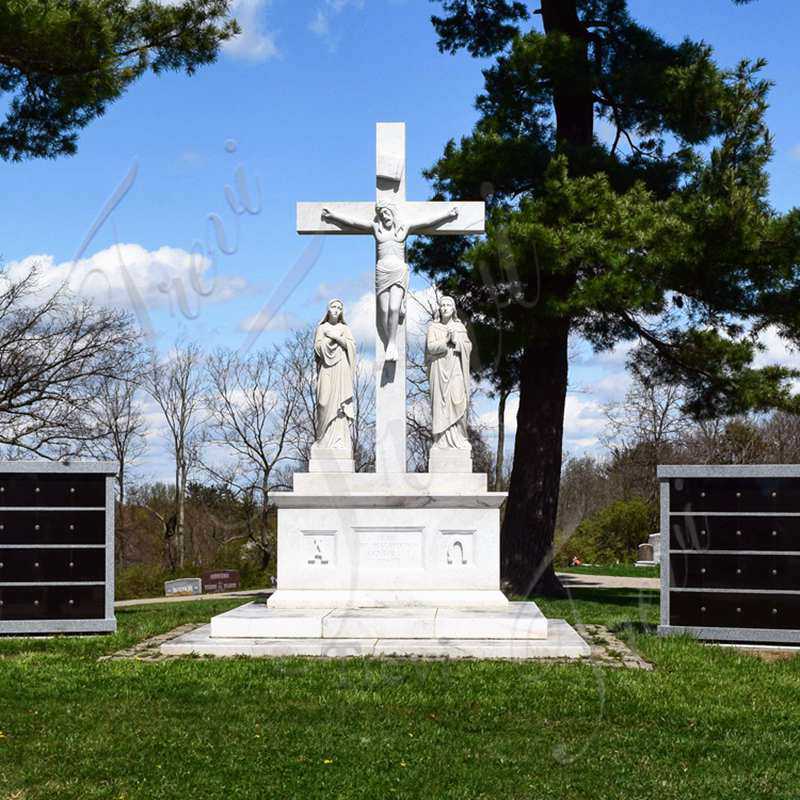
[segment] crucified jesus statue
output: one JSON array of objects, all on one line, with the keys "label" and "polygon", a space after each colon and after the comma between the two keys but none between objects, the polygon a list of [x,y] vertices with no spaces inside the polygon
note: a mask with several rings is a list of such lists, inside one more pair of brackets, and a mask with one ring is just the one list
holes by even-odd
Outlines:
[{"label": "crucified jesus statue", "polygon": [[415,220],[412,224],[404,220],[396,205],[378,203],[374,217],[370,220],[347,217],[332,212],[327,208],[322,208],[322,221],[331,222],[360,231],[372,232],[376,240],[376,271],[377,327],[386,350],[385,361],[396,362],[398,358],[397,334],[405,316],[405,305],[409,282],[409,270],[405,256],[405,244],[408,236],[424,229],[455,220],[459,214],[458,209],[454,207],[446,213],[423,219]]}]

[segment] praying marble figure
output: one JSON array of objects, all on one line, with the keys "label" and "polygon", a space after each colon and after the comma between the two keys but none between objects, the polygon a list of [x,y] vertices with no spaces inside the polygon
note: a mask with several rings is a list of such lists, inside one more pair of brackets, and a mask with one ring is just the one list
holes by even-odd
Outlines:
[{"label": "praying marble figure", "polygon": [[335,298],[328,305],[325,316],[316,329],[314,348],[318,373],[316,386],[317,392],[316,408],[317,438],[314,447],[326,450],[346,451],[350,458],[352,453],[351,424],[355,417],[353,388],[356,366],[356,342],[345,321],[343,303]]},{"label": "praying marble figure", "polygon": [[467,422],[470,392],[470,359],[472,345],[465,326],[458,318],[454,300],[449,297],[442,297],[438,310],[427,331],[425,357],[432,399],[432,430],[433,440],[432,449],[472,452],[467,433]]}]

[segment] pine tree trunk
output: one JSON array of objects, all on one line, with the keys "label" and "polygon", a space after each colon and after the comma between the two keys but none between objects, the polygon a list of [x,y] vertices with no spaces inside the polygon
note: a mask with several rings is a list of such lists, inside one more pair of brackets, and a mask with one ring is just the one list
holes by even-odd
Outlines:
[{"label": "pine tree trunk", "polygon": [[569,320],[550,320],[542,322],[527,346],[522,359],[519,392],[520,399],[513,468],[501,537],[501,567],[503,579],[513,593],[526,596],[532,593],[563,597],[565,592],[554,572],[552,564],[554,535],[561,473],[563,428],[568,375],[568,354]]},{"label": "pine tree trunk", "polygon": [[[561,470],[563,426],[568,376],[568,343],[570,320],[542,317],[534,328],[523,355],[520,380],[520,400],[513,469],[501,538],[502,574],[512,592],[524,595],[534,593],[560,597],[566,594],[553,570],[552,559]],[[581,174],[580,165],[593,144],[594,100],[590,83],[565,73],[553,85],[557,148],[568,155],[571,173]],[[541,13],[546,34],[565,34],[578,46],[577,55],[588,64],[588,38],[577,12],[577,0],[541,0]],[[575,276],[552,276],[542,282],[542,293],[566,298]]]},{"label": "pine tree trunk", "polygon": [[184,531],[185,509],[185,473],[182,465],[179,465],[176,474],[176,533],[175,537],[178,563],[179,568],[183,569],[185,565],[185,550]]},{"label": "pine tree trunk", "polygon": [[509,392],[502,390],[500,392],[498,406],[498,439],[495,466],[495,472],[494,491],[500,491],[503,484],[505,439],[505,420],[506,406]]},{"label": "pine tree trunk", "polygon": [[261,567],[264,571],[269,567],[272,555],[269,544],[269,472],[265,470],[262,477],[262,488],[261,497],[262,501],[261,514],[261,535],[262,539],[261,558]]},{"label": "pine tree trunk", "polygon": [[[574,75],[566,74],[554,82],[553,99],[556,118],[556,136],[559,148],[566,148],[567,152],[580,158],[581,151],[592,146],[594,122],[594,101],[591,84],[586,81],[576,80]],[[544,29],[546,34],[566,34],[579,46],[583,60],[588,64],[589,54],[585,27],[578,16],[577,0],[541,0],[541,10]]]}]

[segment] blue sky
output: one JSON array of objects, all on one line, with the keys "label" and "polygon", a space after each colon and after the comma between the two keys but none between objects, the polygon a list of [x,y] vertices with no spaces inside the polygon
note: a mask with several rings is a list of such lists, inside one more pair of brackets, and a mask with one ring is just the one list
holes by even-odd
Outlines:
[{"label": "blue sky", "polygon": [[[140,312],[160,347],[166,348],[178,331],[205,344],[239,346],[245,340],[247,320],[258,313],[310,243],[295,234],[295,202],[317,200],[371,200],[374,196],[374,124],[379,121],[406,121],[408,141],[409,199],[425,199],[430,191],[420,172],[435,160],[447,139],[468,133],[476,117],[472,102],[482,86],[481,63],[463,55],[439,55],[429,18],[440,6],[421,0],[238,0],[236,7],[245,32],[216,62],[193,77],[170,75],[142,80],[82,134],[75,158],[0,165],[4,189],[0,219],[0,255],[10,265],[38,262],[49,277],[63,276],[101,208],[126,177],[136,173],[130,189],[86,248],[82,276],[95,269],[83,290],[102,297],[109,282],[112,302],[127,304],[120,264],[125,263],[141,297]],[[763,56],[770,62],[765,74],[776,82],[769,117],[777,149],[772,171],[772,201],[780,209],[788,209],[800,200],[800,139],[796,111],[797,56],[792,32],[800,29],[800,4],[783,0],[762,0],[741,9],[727,0],[631,0],[633,15],[673,41],[687,35],[711,42],[721,63],[732,66],[741,58]],[[374,263],[369,239],[336,237],[326,242],[318,260],[259,342],[282,337],[288,326],[319,320],[327,296],[342,295],[368,336],[369,307],[365,300]],[[579,345],[574,356],[567,419],[567,447],[572,453],[594,448],[602,422],[602,404],[619,397],[625,386],[624,353],[595,358]],[[215,290],[203,300],[188,281],[189,254],[196,242],[216,241],[210,215],[216,214],[232,253],[217,253]],[[258,214],[234,215],[226,200],[225,185],[234,186],[237,168],[255,197],[256,178],[260,183],[262,203]],[[184,309],[179,304],[180,286],[185,290]],[[166,476],[157,458],[151,467]],[[780,355],[781,344],[775,341],[772,355]]]}]

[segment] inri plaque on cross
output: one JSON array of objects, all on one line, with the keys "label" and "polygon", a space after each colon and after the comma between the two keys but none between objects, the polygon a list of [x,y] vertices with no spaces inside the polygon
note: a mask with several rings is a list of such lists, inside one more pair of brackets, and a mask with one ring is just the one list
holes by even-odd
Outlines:
[{"label": "inri plaque on cross", "polygon": [[485,204],[481,202],[407,202],[406,197],[405,123],[378,123],[377,128],[377,202],[299,203],[297,207],[297,229],[300,234],[372,235],[376,242],[376,367],[378,376],[376,390],[376,471],[380,473],[400,473],[406,471],[406,339],[405,316],[408,286],[408,268],[404,254],[408,235],[463,235],[483,233],[485,228]]}]

